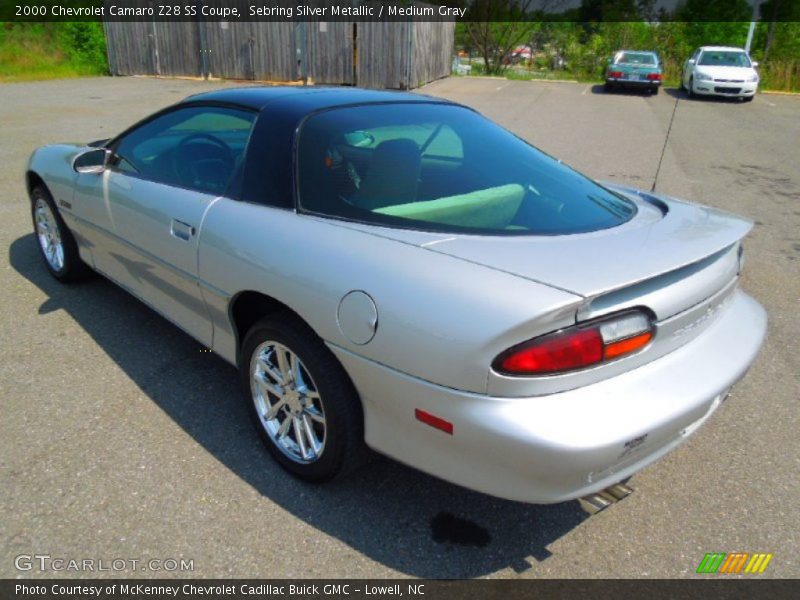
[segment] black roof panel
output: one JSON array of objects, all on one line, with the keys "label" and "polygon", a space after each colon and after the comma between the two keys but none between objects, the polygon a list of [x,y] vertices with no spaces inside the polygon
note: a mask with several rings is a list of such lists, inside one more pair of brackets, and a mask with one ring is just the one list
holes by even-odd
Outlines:
[{"label": "black roof panel", "polygon": [[244,87],[228,88],[197,94],[184,99],[183,103],[194,102],[226,102],[257,110],[263,109],[266,105],[281,99],[280,104],[301,104],[309,111],[343,105],[366,103],[397,102],[448,102],[444,100],[406,92],[370,90],[351,87],[327,87],[315,86],[311,87],[299,86],[250,86]]}]

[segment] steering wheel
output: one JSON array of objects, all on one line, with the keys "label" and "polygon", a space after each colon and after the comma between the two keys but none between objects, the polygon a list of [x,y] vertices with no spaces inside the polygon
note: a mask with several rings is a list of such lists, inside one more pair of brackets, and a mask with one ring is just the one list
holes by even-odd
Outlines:
[{"label": "steering wheel", "polygon": [[[229,174],[232,173],[235,163],[234,153],[228,144],[218,137],[208,133],[201,132],[189,135],[180,141],[173,152],[173,168],[179,180],[184,184],[191,185],[203,180],[203,170],[202,163],[206,160],[219,160],[224,164],[225,172]],[[202,141],[212,145],[206,148],[213,148],[212,152],[205,151],[201,156],[194,155],[187,147],[197,141]]]}]

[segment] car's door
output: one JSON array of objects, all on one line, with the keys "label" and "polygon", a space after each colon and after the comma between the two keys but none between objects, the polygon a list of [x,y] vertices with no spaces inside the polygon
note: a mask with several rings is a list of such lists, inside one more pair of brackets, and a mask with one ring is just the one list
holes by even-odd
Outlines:
[{"label": "car's door", "polygon": [[161,115],[128,132],[110,145],[112,154],[93,213],[96,226],[102,229],[103,240],[93,246],[93,257],[98,268],[125,286],[203,343],[210,345],[212,341],[212,327],[199,288],[197,262],[198,233],[206,210],[225,192],[240,166],[255,114],[235,108],[199,105],[177,108]]}]

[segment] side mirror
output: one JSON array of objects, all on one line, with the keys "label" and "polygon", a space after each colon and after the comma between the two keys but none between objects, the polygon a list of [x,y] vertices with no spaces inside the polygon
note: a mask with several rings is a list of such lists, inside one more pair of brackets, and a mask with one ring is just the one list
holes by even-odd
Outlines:
[{"label": "side mirror", "polygon": [[98,148],[89,150],[77,156],[73,162],[73,169],[79,173],[102,173],[105,169],[110,155],[110,151],[104,148]]},{"label": "side mirror", "polygon": [[695,63],[695,59],[691,58],[690,57],[687,61],[688,64],[693,64]]},{"label": "side mirror", "polygon": [[760,64],[756,61],[752,61],[752,63],[751,63],[753,68],[757,68],[759,65]]}]

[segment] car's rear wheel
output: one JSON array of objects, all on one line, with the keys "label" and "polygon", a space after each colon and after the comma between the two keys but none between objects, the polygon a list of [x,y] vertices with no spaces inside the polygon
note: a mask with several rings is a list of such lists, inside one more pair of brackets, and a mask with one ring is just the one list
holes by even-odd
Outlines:
[{"label": "car's rear wheel", "polygon": [[653,86],[650,91],[652,95],[656,95],[659,93],[659,89],[661,89],[657,86]]},{"label": "car's rear wheel", "polygon": [[608,93],[609,92],[611,92],[615,90],[615,86],[613,83],[606,81],[604,84],[604,91]]},{"label": "car's rear wheel", "polygon": [[83,278],[90,270],[80,258],[76,241],[58,211],[52,197],[47,188],[42,185],[38,185],[30,192],[33,224],[39,248],[48,271],[58,280],[64,282],[71,282]]},{"label": "car's rear wheel", "polygon": [[244,339],[240,364],[240,373],[251,416],[266,447],[279,464],[293,474],[304,480],[322,482],[352,470],[362,463],[367,453],[363,438],[363,418],[360,401],[350,379],[336,359],[310,328],[290,314],[281,313],[264,318],[253,326]]}]

